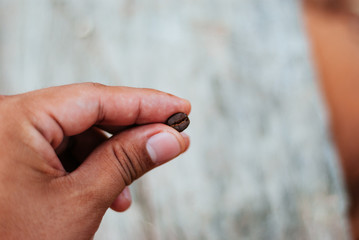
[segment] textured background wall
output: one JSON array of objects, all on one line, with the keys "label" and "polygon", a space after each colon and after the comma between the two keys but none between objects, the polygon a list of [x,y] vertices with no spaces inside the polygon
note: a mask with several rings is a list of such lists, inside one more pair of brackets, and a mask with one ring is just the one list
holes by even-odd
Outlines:
[{"label": "textured background wall", "polygon": [[192,137],[192,146],[188,152],[175,161],[150,173],[135,183],[132,189],[134,203],[130,210],[122,214],[108,212],[95,239],[299,239],[347,239],[346,206],[336,155],[331,145],[325,110],[311,66],[308,47],[301,20],[299,3],[293,0],[184,0],[180,1],[170,0],[0,0],[0,88],[2,93],[16,93],[47,86],[86,81],[93,81],[108,84],[156,88],[190,99],[193,105],[192,123],[188,132]]}]

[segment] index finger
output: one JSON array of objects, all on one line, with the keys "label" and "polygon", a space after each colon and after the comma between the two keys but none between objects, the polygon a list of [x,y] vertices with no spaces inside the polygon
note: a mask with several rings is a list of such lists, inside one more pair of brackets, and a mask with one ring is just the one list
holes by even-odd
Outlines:
[{"label": "index finger", "polygon": [[69,136],[78,134],[86,130],[95,124],[102,125],[125,126],[136,124],[145,124],[150,123],[163,122],[172,114],[178,112],[183,112],[189,114],[191,107],[188,101],[167,93],[151,89],[144,89],[125,87],[116,87],[90,83],[82,83],[49,88],[35,91],[23,95],[26,99],[26,104],[30,106],[33,112],[36,116],[34,123],[48,141],[56,145],[60,143],[64,135]]}]

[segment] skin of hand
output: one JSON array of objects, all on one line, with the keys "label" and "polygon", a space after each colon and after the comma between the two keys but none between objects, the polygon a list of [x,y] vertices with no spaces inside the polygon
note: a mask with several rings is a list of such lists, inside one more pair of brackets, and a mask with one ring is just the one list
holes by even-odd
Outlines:
[{"label": "skin of hand", "polygon": [[[148,171],[172,159],[187,150],[189,143],[189,137],[163,124],[169,116],[177,112],[189,113],[191,107],[188,101],[156,90],[106,86],[92,83],[83,83],[44,89],[18,95],[0,97],[0,235],[4,239],[91,239],[97,230],[104,214],[109,207],[117,211],[124,211],[131,203],[127,186]],[[66,171],[63,164],[78,160],[79,166],[71,171]],[[100,131],[105,130],[114,134],[110,139]]]}]

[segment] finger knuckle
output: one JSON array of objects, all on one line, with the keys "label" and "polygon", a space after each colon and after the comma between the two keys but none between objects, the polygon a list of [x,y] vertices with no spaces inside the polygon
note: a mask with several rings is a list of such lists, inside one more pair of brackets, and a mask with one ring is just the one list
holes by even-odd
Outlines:
[{"label": "finger knuckle", "polygon": [[105,85],[100,83],[94,82],[88,82],[83,84],[88,87],[93,89],[97,89],[105,87]]},{"label": "finger knuckle", "polygon": [[144,157],[135,150],[135,147],[125,146],[120,143],[116,143],[118,144],[113,144],[111,150],[116,162],[118,172],[121,176],[126,185],[130,185],[133,181],[142,176],[150,167]]}]

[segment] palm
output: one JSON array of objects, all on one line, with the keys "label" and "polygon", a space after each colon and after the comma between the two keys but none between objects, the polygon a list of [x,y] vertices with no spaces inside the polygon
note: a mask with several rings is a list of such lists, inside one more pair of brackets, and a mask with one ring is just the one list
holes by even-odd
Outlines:
[{"label": "palm", "polygon": [[90,154],[93,150],[109,138],[101,131],[97,128],[93,127],[78,135],[73,136],[69,137],[65,137],[63,142],[57,149],[56,151],[61,162],[63,166],[67,172],[71,172],[75,170]]}]

